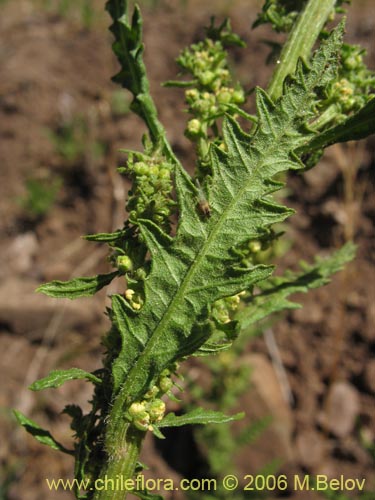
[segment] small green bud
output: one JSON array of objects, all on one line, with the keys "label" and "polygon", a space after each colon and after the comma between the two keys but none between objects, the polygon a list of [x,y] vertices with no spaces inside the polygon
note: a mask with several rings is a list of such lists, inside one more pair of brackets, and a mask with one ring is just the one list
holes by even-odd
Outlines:
[{"label": "small green bud", "polygon": [[159,178],[164,179],[169,179],[171,174],[170,170],[167,168],[160,168],[159,171]]},{"label": "small green bud", "polygon": [[133,423],[136,428],[142,431],[146,431],[149,429],[150,423],[150,415],[145,411],[140,413],[134,418]]},{"label": "small green bud", "polygon": [[159,224],[164,222],[165,218],[164,216],[159,214],[155,214],[153,217],[154,222],[158,223]]},{"label": "small green bud", "polygon": [[211,116],[214,115],[216,115],[218,113],[219,109],[217,106],[214,105],[210,107],[209,112]]},{"label": "small green bud", "polygon": [[154,385],[145,393],[144,397],[147,399],[151,399],[157,395],[159,391],[159,388],[155,385]]},{"label": "small green bud", "polygon": [[151,419],[153,421],[161,421],[165,413],[166,407],[165,403],[160,399],[156,399],[150,403],[148,407],[148,411]]},{"label": "small green bud", "polygon": [[159,174],[159,166],[155,165],[151,167],[150,168],[149,170],[151,175],[153,175],[158,176]]},{"label": "small green bud", "polygon": [[137,162],[133,165],[133,169],[137,176],[148,175],[149,175],[149,167],[146,163],[142,162]]},{"label": "small green bud", "polygon": [[236,89],[233,91],[232,98],[232,102],[234,102],[236,104],[241,104],[245,102],[245,94],[243,90],[241,89]]},{"label": "small green bud", "polygon": [[215,78],[215,74],[211,71],[207,71],[207,70],[201,73],[198,78],[199,78],[201,84],[205,86],[207,86],[211,84]]},{"label": "small green bud", "polygon": [[192,139],[197,138],[201,135],[202,131],[202,127],[201,122],[197,119],[192,119],[187,123],[186,135]]},{"label": "small green bud", "polygon": [[224,310],[219,310],[216,315],[216,319],[220,322],[224,324],[230,322],[230,318],[228,312]]},{"label": "small green bud", "polygon": [[199,91],[198,93],[197,89],[188,89],[185,93],[186,99],[190,100],[194,100],[198,99],[199,95]]},{"label": "small green bud", "polygon": [[261,242],[257,240],[252,240],[254,241],[250,241],[248,245],[249,249],[252,253],[258,253],[262,248]]},{"label": "small green bud", "polygon": [[130,416],[134,417],[138,417],[139,415],[144,413],[146,411],[146,407],[144,403],[142,402],[135,402],[130,406],[128,411]]},{"label": "small green bud", "polygon": [[361,56],[357,54],[358,55],[353,55],[344,60],[343,63],[344,67],[350,70],[353,70],[361,66],[362,62],[362,60]]},{"label": "small green bud", "polygon": [[159,385],[161,392],[166,393],[173,387],[173,383],[171,379],[168,377],[161,377],[159,381]]},{"label": "small green bud", "polygon": [[133,263],[131,259],[126,255],[121,255],[117,257],[117,266],[119,270],[125,273],[133,270]]},{"label": "small green bud", "polygon": [[135,290],[128,288],[125,292],[125,298],[130,301],[132,300],[135,293]]},{"label": "small green bud", "polygon": [[228,79],[230,75],[228,70],[226,69],[219,69],[217,72],[221,79],[224,80]]},{"label": "small green bud", "polygon": [[147,276],[147,274],[144,268],[138,268],[135,273],[137,280],[144,280]]},{"label": "small green bud", "polygon": [[207,62],[201,59],[197,59],[194,63],[194,64],[192,68],[193,70],[195,69],[202,70],[207,66]]},{"label": "small green bud", "polygon": [[229,89],[225,87],[221,89],[220,90],[217,95],[217,99],[220,104],[229,104],[232,98],[232,94],[229,90]]}]

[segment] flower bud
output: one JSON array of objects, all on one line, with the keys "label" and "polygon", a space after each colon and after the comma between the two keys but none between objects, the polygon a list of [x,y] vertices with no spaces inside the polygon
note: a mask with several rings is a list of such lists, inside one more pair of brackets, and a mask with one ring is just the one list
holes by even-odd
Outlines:
[{"label": "flower bud", "polygon": [[200,83],[205,86],[207,86],[211,84],[215,78],[215,74],[211,71],[206,71],[208,70],[204,71],[199,75],[199,77]]},{"label": "flower bud", "polygon": [[186,134],[186,135],[192,139],[198,138],[201,135],[202,131],[202,127],[201,122],[197,119],[190,119],[187,125]]},{"label": "flower bud", "polygon": [[169,169],[167,168],[160,168],[159,171],[159,178],[164,179],[169,179],[171,174]]},{"label": "flower bud", "polygon": [[149,170],[151,175],[153,175],[158,176],[159,174],[159,166],[155,165],[151,167],[150,168]]},{"label": "flower bud", "polygon": [[149,429],[150,421],[150,415],[145,411],[140,413],[134,418],[133,423],[136,428],[142,431],[146,431]]},{"label": "flower bud", "polygon": [[135,417],[136,417],[145,412],[146,408],[145,404],[142,402],[135,402],[131,404],[128,411],[130,416]]},{"label": "flower bud", "polygon": [[199,93],[197,89],[188,89],[185,93],[186,99],[190,100],[194,100],[198,99],[199,95]]},{"label": "flower bud", "polygon": [[229,89],[225,87],[221,89],[220,90],[217,95],[217,99],[220,104],[229,104],[232,99],[232,94],[229,90]]},{"label": "flower bud", "polygon": [[165,413],[166,407],[165,403],[160,399],[156,399],[150,403],[148,407],[148,412],[152,421],[160,421],[163,417]]},{"label": "flower bud", "polygon": [[166,393],[172,388],[173,384],[172,380],[168,377],[161,377],[159,381],[159,385],[161,392]]},{"label": "flower bud", "polygon": [[261,242],[257,240],[252,240],[254,241],[250,241],[248,245],[249,249],[252,253],[258,253],[262,248]]},{"label": "flower bud", "polygon": [[149,166],[144,162],[136,162],[133,166],[133,171],[134,171],[136,175],[140,176],[145,175],[149,175]]},{"label": "flower bud", "polygon": [[128,288],[125,292],[125,298],[130,301],[131,301],[135,293],[135,290]]},{"label": "flower bud", "polygon": [[234,102],[236,104],[241,104],[245,102],[245,94],[243,90],[241,89],[236,89],[233,91],[232,98],[232,102]]},{"label": "flower bud", "polygon": [[117,257],[117,266],[120,271],[124,273],[131,271],[132,271],[133,267],[133,263],[131,259],[126,255],[121,255]]},{"label": "flower bud", "polygon": [[159,391],[159,388],[155,385],[154,385],[145,393],[144,397],[147,399],[151,399],[157,395]]}]

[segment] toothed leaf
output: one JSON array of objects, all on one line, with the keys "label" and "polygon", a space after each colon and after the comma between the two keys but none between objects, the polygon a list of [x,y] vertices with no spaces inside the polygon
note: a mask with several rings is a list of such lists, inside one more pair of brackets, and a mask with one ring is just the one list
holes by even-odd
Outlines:
[{"label": "toothed leaf", "polygon": [[180,416],[176,416],[173,412],[169,413],[158,425],[159,428],[170,427],[177,427],[186,425],[209,424],[214,424],[225,423],[236,420],[242,419],[244,416],[243,412],[230,416],[226,415],[221,412],[216,411],[212,410],[206,410],[202,408],[198,408]]},{"label": "toothed leaf", "polygon": [[118,274],[117,270],[116,272],[90,277],[75,278],[69,281],[54,281],[44,284],[37,288],[37,291],[54,298],[64,298],[75,299],[81,297],[88,297],[93,295],[98,291],[109,284]]},{"label": "toothed leaf", "polygon": [[180,216],[176,236],[171,239],[150,221],[139,221],[139,227],[152,258],[152,267],[144,283],[144,306],[135,314],[122,300],[115,313],[121,334],[123,347],[113,365],[114,392],[120,392],[117,404],[123,406],[140,397],[172,361],[194,353],[209,339],[203,334],[197,336],[197,323],[202,325],[198,331],[203,332],[210,305],[217,300],[250,289],[256,283],[264,281],[272,272],[272,266],[257,265],[246,269],[234,264],[233,248],[261,235],[272,225],[287,218],[293,211],[272,201],[269,196],[282,185],[273,180],[276,175],[286,170],[302,168],[302,164],[292,152],[306,140],[306,131],[302,130],[307,117],[312,93],[337,59],[343,30],[341,25],[321,47],[313,59],[310,68],[300,65],[297,77],[287,82],[285,95],[273,104],[263,91],[258,90],[259,122],[256,132],[251,136],[245,133],[234,119],[227,117],[223,126],[226,151],[213,147],[211,153],[212,181],[203,187],[206,192],[211,214],[209,218],[202,216],[197,204],[197,190],[188,174],[177,165],[175,172],[175,185]]},{"label": "toothed leaf", "polygon": [[34,391],[39,391],[44,389],[53,388],[58,388],[66,382],[72,380],[85,379],[94,383],[95,384],[101,384],[102,380],[93,374],[78,368],[72,368],[67,370],[54,370],[47,376],[34,382],[29,388]]},{"label": "toothed leaf", "polygon": [[317,288],[329,283],[331,276],[342,269],[346,263],[350,262],[354,258],[356,247],[353,243],[348,243],[329,257],[325,259],[317,259],[314,265],[303,265],[303,271],[299,273],[288,273],[284,276],[271,279],[261,286],[261,292],[251,298],[244,309],[237,313],[236,318],[240,323],[244,329],[258,321],[272,314],[283,310],[299,308],[300,305],[287,299],[291,294],[298,293],[306,293],[310,289]]},{"label": "toothed leaf", "polygon": [[67,449],[57,441],[53,438],[50,432],[40,427],[40,426],[17,410],[13,410],[15,416],[19,424],[24,427],[27,432],[32,435],[35,439],[41,443],[50,447],[56,450],[61,451],[67,454],[74,455],[74,451],[72,451]]}]

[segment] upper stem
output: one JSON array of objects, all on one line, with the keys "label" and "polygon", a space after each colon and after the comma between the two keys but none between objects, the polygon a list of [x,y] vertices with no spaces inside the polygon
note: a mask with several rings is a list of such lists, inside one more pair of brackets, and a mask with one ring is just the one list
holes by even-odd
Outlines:
[{"label": "upper stem", "polygon": [[293,27],[286,42],[283,47],[280,57],[268,88],[268,93],[274,101],[282,95],[283,85],[286,76],[295,72],[298,59],[301,58],[308,60],[314,45],[330,14],[335,6],[336,0],[308,0],[308,1]]}]

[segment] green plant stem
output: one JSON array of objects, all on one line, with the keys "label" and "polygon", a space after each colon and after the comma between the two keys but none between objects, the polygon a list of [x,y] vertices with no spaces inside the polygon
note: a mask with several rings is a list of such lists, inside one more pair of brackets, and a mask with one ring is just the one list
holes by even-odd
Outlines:
[{"label": "green plant stem", "polygon": [[[93,500],[124,500],[132,489],[126,490],[119,489],[128,481],[134,478],[134,474],[142,443],[146,433],[130,428],[129,423],[124,423],[116,433],[116,448],[108,450],[109,458],[107,464],[99,478],[96,482],[96,492]],[[116,481],[122,486],[116,488]],[[114,483],[114,485],[111,484],[111,479]]]},{"label": "green plant stem", "polygon": [[336,0],[309,0],[296,22],[283,48],[277,65],[268,88],[268,93],[274,101],[282,95],[283,83],[287,75],[294,73],[298,59],[302,58],[307,61],[310,57],[311,51],[319,35],[335,5]]}]

